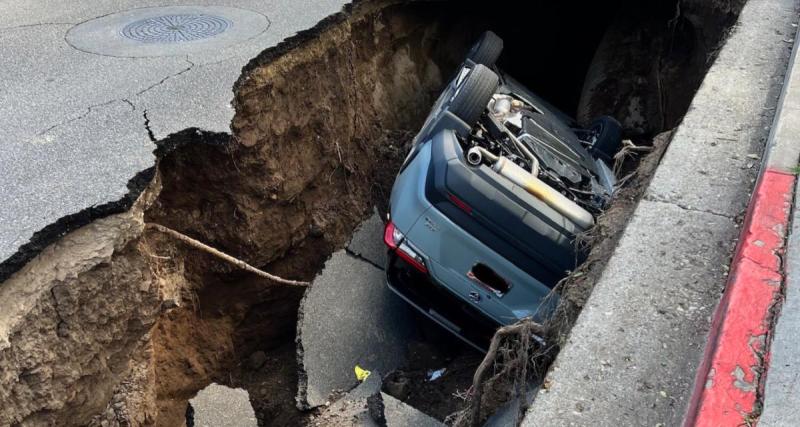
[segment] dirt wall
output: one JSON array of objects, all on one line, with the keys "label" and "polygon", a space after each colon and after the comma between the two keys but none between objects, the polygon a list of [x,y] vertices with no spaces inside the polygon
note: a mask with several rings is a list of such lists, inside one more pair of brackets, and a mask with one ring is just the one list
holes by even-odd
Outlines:
[{"label": "dirt wall", "polygon": [[139,346],[158,317],[160,309],[159,278],[149,269],[146,246],[138,239],[143,229],[143,211],[148,201],[146,194],[130,211],[98,220],[66,236],[62,240],[48,248],[0,287],[0,403],[0,425],[54,425],[87,420],[106,406],[113,389],[127,373],[130,356]]},{"label": "dirt wall", "polygon": [[577,118],[581,123],[587,124],[600,115],[611,115],[621,120],[628,136],[650,137],[676,127],[682,119],[725,37],[728,29],[736,20],[745,0],[680,0],[656,2],[629,2],[611,18],[610,25],[601,40],[587,73],[578,107]]}]

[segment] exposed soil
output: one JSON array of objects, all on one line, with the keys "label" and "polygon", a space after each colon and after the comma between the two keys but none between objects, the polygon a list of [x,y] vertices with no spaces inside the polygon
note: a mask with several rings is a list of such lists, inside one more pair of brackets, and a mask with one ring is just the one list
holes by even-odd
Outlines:
[{"label": "exposed soil", "polygon": [[295,346],[290,343],[278,348],[264,352],[266,360],[261,367],[255,368],[250,357],[229,373],[231,386],[247,389],[260,425],[292,426],[304,424],[310,415],[296,409],[295,400],[298,377],[295,363],[296,355]]},{"label": "exposed soil", "polygon": [[[421,314],[415,314],[413,319],[418,329],[415,340],[408,343],[407,364],[386,376],[383,383],[383,391],[441,421],[464,404],[464,397],[471,384],[475,368],[483,358],[483,354],[465,343]],[[430,380],[432,373],[438,370],[444,370],[437,379]]]},{"label": "exposed soil", "polygon": [[[502,66],[571,114],[584,104],[599,108],[594,99],[614,90],[612,85],[581,98],[579,88],[590,65],[604,62],[592,54],[597,46],[614,39],[609,26],[624,2],[588,6],[576,12],[569,7],[533,2],[537,12],[486,10],[484,2],[409,2],[389,0],[365,0],[257,57],[245,69],[235,88],[233,135],[188,129],[159,142],[157,171],[143,175],[152,179],[128,210],[98,219],[96,215],[53,233],[22,257],[28,262],[0,286],[0,403],[0,425],[183,425],[188,399],[211,382],[248,389],[262,425],[298,425],[306,419],[293,405],[297,384],[293,345],[301,288],[276,284],[244,272],[155,231],[145,231],[145,222],[165,225],[276,275],[310,281],[335,249],[341,248],[374,204],[384,210],[389,189],[409,141],[474,36],[490,27],[507,39],[507,52],[528,52],[531,39],[563,36],[562,45],[542,46],[535,56],[511,55]],[[410,381],[407,401],[441,420],[463,403],[454,393],[465,391],[481,356],[457,346],[451,351],[429,344],[417,347],[404,374]],[[653,153],[605,215],[592,238],[595,248],[589,262],[562,287],[568,303],[555,331],[565,334],[581,307],[660,156]],[[693,93],[709,63],[685,59],[712,53],[736,7],[718,8],[717,1],[704,13],[676,12],[697,27],[696,17],[726,15],[703,28],[701,42],[684,35],[670,39],[670,56],[656,58],[646,49],[626,62],[653,61],[677,77],[663,80],[659,90]],[[677,120],[688,107],[688,99],[643,106],[646,117],[672,117],[628,131],[652,136]],[[603,77],[616,76],[617,83],[642,77],[623,68],[602,68]],[[629,96],[608,107],[628,119],[633,113],[619,106],[631,100]],[[441,380],[427,382],[427,369],[448,368]],[[254,368],[251,355],[263,351],[265,363]],[[565,15],[581,25],[582,33],[563,23]],[[687,88],[677,80],[686,74],[693,77]],[[663,21],[646,25],[658,26],[676,18],[666,14]],[[531,15],[539,25],[530,26]]]},{"label": "exposed soil", "polygon": [[607,114],[618,118],[623,124],[629,136],[650,137],[677,126],[684,115],[729,29],[734,24],[745,0],[682,0],[653,3],[630,2],[615,14],[600,42],[586,75],[576,116],[584,125],[599,115]]}]

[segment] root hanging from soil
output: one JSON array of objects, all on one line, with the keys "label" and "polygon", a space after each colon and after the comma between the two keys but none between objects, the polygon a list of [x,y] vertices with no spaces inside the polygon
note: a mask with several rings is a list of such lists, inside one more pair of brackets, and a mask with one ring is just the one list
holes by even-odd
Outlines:
[{"label": "root hanging from soil", "polygon": [[535,366],[539,355],[540,347],[531,343],[533,336],[546,336],[546,328],[527,317],[514,324],[502,327],[495,333],[485,356],[475,371],[471,388],[466,392],[467,408],[448,417],[447,424],[462,427],[478,427],[484,422],[486,417],[496,410],[500,399],[507,401],[516,398],[520,399],[516,420],[517,425],[522,418],[527,408],[525,397],[527,393],[529,381],[536,376]]},{"label": "root hanging from soil", "polygon": [[232,256],[181,233],[167,227],[153,223],[147,223],[145,227],[171,236],[197,249],[205,252],[213,256],[244,270],[265,278],[277,283],[293,286],[309,286],[310,282],[290,280],[268,273]]}]

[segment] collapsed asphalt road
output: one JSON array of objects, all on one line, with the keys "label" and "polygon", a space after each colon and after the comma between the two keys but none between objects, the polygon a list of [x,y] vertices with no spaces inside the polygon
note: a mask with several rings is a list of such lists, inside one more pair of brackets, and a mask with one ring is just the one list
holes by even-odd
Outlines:
[{"label": "collapsed asphalt road", "polygon": [[388,372],[403,365],[413,328],[410,310],[402,300],[390,292],[384,283],[385,252],[382,241],[383,224],[376,214],[361,225],[345,249],[337,252],[326,262],[325,267],[306,292],[299,309],[297,333],[298,364],[301,371],[297,405],[307,409],[325,405],[335,391],[350,390],[358,384],[353,369],[358,366],[371,371]]},{"label": "collapsed asphalt road", "polygon": [[[25,264],[38,250],[27,252],[3,264],[9,277],[0,288],[0,400],[10,403],[0,408],[0,423],[135,424],[175,425],[183,421],[187,401],[211,382],[247,386],[260,422],[293,425],[305,417],[294,408],[297,377],[293,345],[303,288],[279,286],[244,272],[161,234],[144,230],[146,222],[170,227],[270,272],[294,279],[313,280],[328,261],[336,285],[350,269],[378,279],[381,265],[375,251],[350,244],[351,251],[330,256],[346,246],[359,223],[386,200],[393,177],[410,140],[446,78],[461,58],[470,40],[487,27],[507,28],[519,49],[527,46],[522,26],[503,15],[479,14],[469,7],[455,14],[449,4],[434,2],[407,3],[379,0],[364,2],[249,62],[233,86],[233,109],[199,126],[220,132],[181,128],[195,125],[203,103],[192,103],[183,110],[173,106],[207,83],[222,95],[231,88],[210,71],[203,83],[184,79],[208,67],[228,67],[230,61],[196,66],[171,57],[183,66],[131,99],[116,91],[111,98],[121,101],[93,107],[52,129],[60,137],[9,151],[7,182],[34,186],[19,193],[37,200],[18,204],[30,212],[47,212],[40,223],[54,220],[49,199],[39,199],[51,187],[33,188],[49,176],[62,187],[57,192],[86,191],[79,208],[98,205],[85,215],[68,219],[46,233],[40,244],[55,242]],[[306,347],[301,321],[301,365],[312,375],[330,367],[328,382],[309,394],[316,380],[306,378],[305,400],[319,403],[331,388],[354,386],[351,363],[389,360],[376,345],[401,343],[404,325],[395,323],[359,341],[349,336],[344,360],[326,360]],[[594,44],[615,44],[601,40],[606,29],[595,20],[595,9],[574,18],[596,23],[579,36],[564,34],[565,40],[582,52],[541,51],[574,66],[572,79],[554,69],[521,74],[533,85],[571,94],[555,101],[572,110],[578,109],[584,71],[592,63]],[[666,64],[670,69],[658,90],[701,80],[708,52],[700,48],[677,53],[667,62],[653,55],[636,58],[646,65],[636,71],[648,75]],[[377,319],[401,319],[404,306],[390,301],[382,284],[358,279],[349,285],[372,286],[367,293],[311,287],[306,305],[334,297],[362,298],[370,314],[378,303],[390,308]],[[120,196],[126,191],[120,185],[150,165],[151,140],[157,140],[158,167],[136,183],[142,193],[130,208],[93,198],[108,191],[95,187],[112,185]],[[637,118],[634,134],[654,134],[668,125],[659,109],[640,111],[634,98],[624,98],[612,107],[626,119]],[[702,46],[713,47],[736,9],[732,6],[721,13],[685,1],[686,21],[715,15],[716,31],[705,32]],[[305,321],[339,332],[324,319],[342,319],[355,334],[365,324],[352,312],[330,311],[343,303],[303,312]],[[147,162],[131,161],[128,169],[84,163],[82,159],[101,160],[117,153],[114,142],[146,156]],[[49,158],[35,150],[45,150],[51,157],[71,159],[72,172],[25,179]],[[635,28],[631,40],[655,30],[662,41],[674,9]],[[30,227],[12,222],[34,217],[2,211],[3,224],[10,224],[16,246]],[[1,30],[14,47],[24,31],[53,31],[57,24]],[[175,92],[163,107],[137,104],[138,97],[154,96],[169,88]],[[605,86],[641,80],[641,74],[618,76],[600,66]],[[246,367],[248,356],[263,352],[265,362],[256,369]],[[541,9],[544,22],[564,15],[564,8]],[[173,121],[152,114],[162,109],[187,114]],[[276,28],[275,13],[265,13],[272,21],[263,38]],[[644,87],[636,95],[652,96],[654,87]],[[212,97],[227,106],[231,94]],[[61,238],[67,223],[70,229],[89,223]],[[130,60],[100,57],[111,64]],[[688,107],[678,100],[669,111]],[[140,144],[124,145],[132,134]],[[602,6],[600,12],[611,15],[615,9]],[[402,362],[396,359],[384,362],[388,368]],[[92,141],[91,150],[74,145]]]},{"label": "collapsed asphalt road", "polygon": [[[41,1],[4,3],[0,24],[0,64],[4,77],[0,87],[0,127],[3,131],[4,149],[0,155],[0,178],[4,200],[0,210],[0,281],[4,279],[59,236],[100,217],[128,209],[153,174],[139,175],[154,166],[153,142],[181,130],[194,127],[208,131],[229,132],[234,111],[231,106],[232,88],[244,65],[258,53],[340,9],[346,1],[328,0],[304,0],[280,2],[217,2],[211,7],[181,6],[159,7],[161,3],[128,1],[101,5],[85,2],[67,2],[54,7]],[[209,33],[204,22],[187,23],[188,31],[197,31],[190,43],[177,43],[171,39],[136,40],[148,34],[168,34],[164,22],[144,29],[142,21],[161,16],[174,17],[199,15],[213,17],[225,26]]]}]

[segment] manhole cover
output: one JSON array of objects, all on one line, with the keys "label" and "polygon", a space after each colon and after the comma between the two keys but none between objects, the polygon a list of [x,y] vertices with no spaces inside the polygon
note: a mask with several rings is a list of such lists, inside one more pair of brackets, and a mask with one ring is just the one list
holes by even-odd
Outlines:
[{"label": "manhole cover", "polygon": [[173,43],[197,40],[215,36],[227,30],[233,24],[223,17],[198,14],[180,14],[159,16],[136,21],[122,28],[122,36],[145,43]]},{"label": "manhole cover", "polygon": [[103,16],[77,25],[68,31],[66,39],[71,46],[81,51],[109,56],[124,57],[148,57],[181,55],[205,51],[215,51],[253,38],[267,30],[270,24],[266,16],[257,12],[233,7],[219,6],[170,6],[133,9]]}]

